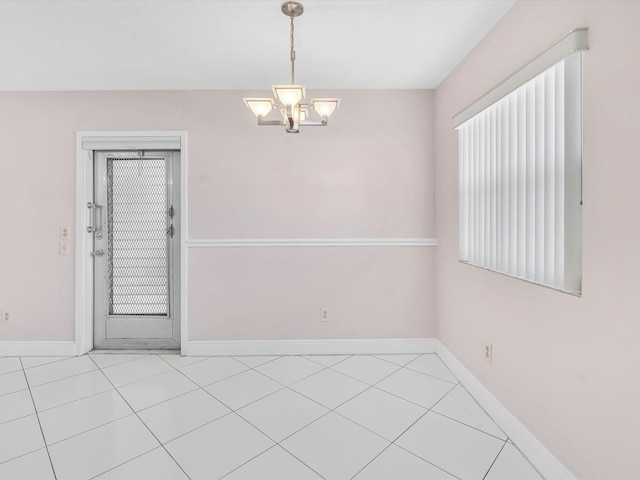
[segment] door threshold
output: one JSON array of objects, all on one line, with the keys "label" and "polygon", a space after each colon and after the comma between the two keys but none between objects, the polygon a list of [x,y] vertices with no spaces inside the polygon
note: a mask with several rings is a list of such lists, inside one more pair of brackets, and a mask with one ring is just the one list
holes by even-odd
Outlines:
[{"label": "door threshold", "polygon": [[141,355],[156,355],[160,354],[167,355],[180,355],[180,350],[170,349],[143,350],[129,349],[113,350],[115,349],[103,350],[98,349],[94,350],[90,350],[89,354],[103,354],[107,355],[114,354]]}]

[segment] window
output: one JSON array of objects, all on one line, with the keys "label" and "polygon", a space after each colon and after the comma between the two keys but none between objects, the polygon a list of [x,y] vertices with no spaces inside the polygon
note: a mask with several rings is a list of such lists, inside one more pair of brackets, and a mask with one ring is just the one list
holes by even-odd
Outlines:
[{"label": "window", "polygon": [[[540,59],[556,48],[557,44],[533,62],[536,68],[527,67],[454,118],[459,135],[459,253],[461,261],[571,293],[580,294],[582,274],[581,263],[582,196],[581,187],[582,163],[582,78],[582,53],[572,43],[568,53],[566,47],[541,63]],[[583,32],[584,38],[578,39],[586,50],[586,29],[569,33]]]}]

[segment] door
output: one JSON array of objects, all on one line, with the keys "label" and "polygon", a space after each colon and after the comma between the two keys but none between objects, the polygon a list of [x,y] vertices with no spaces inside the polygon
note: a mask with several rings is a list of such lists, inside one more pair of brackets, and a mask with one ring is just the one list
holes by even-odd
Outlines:
[{"label": "door", "polygon": [[179,271],[179,242],[178,193],[179,152],[94,152],[94,202],[90,204],[94,246],[92,254],[94,265],[94,349],[178,349],[180,344],[179,331]]}]

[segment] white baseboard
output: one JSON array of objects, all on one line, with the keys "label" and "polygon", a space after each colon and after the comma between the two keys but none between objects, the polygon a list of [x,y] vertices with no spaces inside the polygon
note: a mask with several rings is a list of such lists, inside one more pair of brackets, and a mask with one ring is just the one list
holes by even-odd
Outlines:
[{"label": "white baseboard", "polygon": [[60,341],[56,342],[40,341],[2,341],[0,344],[0,356],[75,356],[75,341]]},{"label": "white baseboard", "polygon": [[432,338],[411,338],[407,339],[341,339],[313,340],[250,340],[242,341],[238,340],[222,341],[186,341],[186,355],[193,356],[232,355],[236,356],[247,355],[319,355],[342,354],[398,354],[421,353],[435,353],[436,341]]},{"label": "white baseboard", "polygon": [[501,402],[440,342],[436,339],[436,352],[438,356],[459,380],[468,391],[507,435],[536,469],[546,478],[552,480],[578,480]]}]

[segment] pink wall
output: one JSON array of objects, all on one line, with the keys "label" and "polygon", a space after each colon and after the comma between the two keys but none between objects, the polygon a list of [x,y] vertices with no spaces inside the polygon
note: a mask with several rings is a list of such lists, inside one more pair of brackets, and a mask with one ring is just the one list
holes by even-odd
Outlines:
[{"label": "pink wall", "polygon": [[[75,132],[79,130],[188,130],[189,239],[295,238],[365,238],[434,237],[433,147],[433,91],[364,91],[312,92],[316,96],[340,96],[344,101],[327,128],[307,128],[297,135],[287,135],[281,127],[256,127],[255,119],[242,103],[242,97],[264,92],[225,91],[0,93],[0,129],[3,146],[0,169],[0,308],[12,311],[15,323],[0,326],[0,340],[74,340],[74,247],[70,256],[58,256],[59,226],[75,226]],[[430,337],[434,334],[433,269],[435,248],[396,247],[374,248],[281,247],[277,248],[191,249],[189,279],[190,339]],[[332,322],[319,324],[319,307],[330,308]]]},{"label": "pink wall", "polygon": [[[638,301],[640,256],[637,241],[640,230],[637,139],[640,128],[640,61],[640,2],[594,1],[519,1],[436,91],[436,187],[437,231],[441,242],[437,254],[437,336],[525,425],[581,479],[618,480],[638,478],[640,469],[637,456],[640,442],[640,383],[638,379],[640,372],[640,305]],[[590,51],[584,55],[584,161],[583,298],[577,298],[457,262],[457,137],[452,127],[451,117],[574,27],[589,26]],[[493,366],[483,361],[483,343],[493,343]]]},{"label": "pink wall", "polygon": [[[189,292],[190,339],[275,339],[390,338],[432,337],[435,331],[429,323],[434,294],[433,276],[426,273],[434,271],[434,248],[355,247],[189,249],[189,266],[191,278],[208,279]],[[328,323],[320,322],[321,307],[328,310]]]}]

